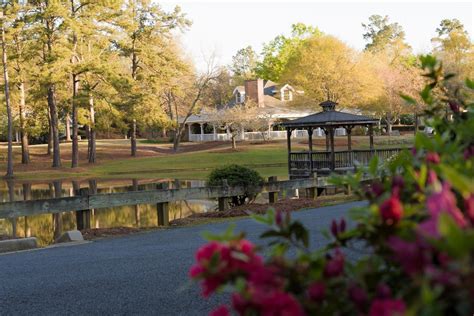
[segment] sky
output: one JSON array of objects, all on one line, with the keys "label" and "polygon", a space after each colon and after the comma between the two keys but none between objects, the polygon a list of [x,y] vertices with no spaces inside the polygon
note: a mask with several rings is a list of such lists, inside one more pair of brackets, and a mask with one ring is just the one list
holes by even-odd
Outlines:
[{"label": "sky", "polygon": [[234,54],[241,48],[251,45],[257,52],[261,52],[262,44],[269,41],[279,34],[289,35],[293,23],[300,22],[318,27],[322,32],[336,36],[354,49],[363,49],[366,43],[362,36],[364,31],[360,23],[367,22],[371,14],[388,15],[391,22],[398,22],[403,28],[406,34],[406,39],[416,53],[425,53],[430,51],[431,47],[430,39],[435,36],[435,31],[441,20],[447,18],[458,18],[463,24],[473,39],[473,1],[462,2],[450,1],[439,2],[413,1],[390,2],[386,1],[359,2],[355,1],[346,2],[334,1],[330,2],[292,1],[269,1],[265,0],[255,1],[245,0],[238,2],[226,0],[204,2],[188,0],[177,1],[166,0],[159,2],[165,10],[171,10],[175,5],[179,5],[193,23],[189,30],[180,35],[182,43],[187,55],[193,59],[198,69],[202,69],[210,55],[215,55],[217,65],[230,63]]}]

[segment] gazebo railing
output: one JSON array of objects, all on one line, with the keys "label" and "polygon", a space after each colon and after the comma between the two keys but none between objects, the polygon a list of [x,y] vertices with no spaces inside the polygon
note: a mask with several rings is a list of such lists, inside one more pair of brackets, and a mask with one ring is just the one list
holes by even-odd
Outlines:
[{"label": "gazebo railing", "polygon": [[332,166],[331,157],[331,152],[313,152],[311,153],[307,151],[290,153],[290,175],[298,176],[305,175],[309,175],[311,171],[332,170],[352,168],[358,165],[367,165],[375,154],[381,161],[386,160],[400,152],[403,148],[389,148],[385,149],[363,150],[341,151],[334,151],[334,167]]}]

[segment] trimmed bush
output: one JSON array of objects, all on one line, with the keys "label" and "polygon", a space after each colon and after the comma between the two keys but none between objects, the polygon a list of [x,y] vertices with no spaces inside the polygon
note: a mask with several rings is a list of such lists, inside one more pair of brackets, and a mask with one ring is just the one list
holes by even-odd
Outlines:
[{"label": "trimmed bush", "polygon": [[222,186],[226,179],[229,186],[242,186],[248,188],[244,195],[233,197],[230,202],[231,206],[236,206],[251,202],[255,199],[256,195],[252,192],[251,188],[263,184],[264,180],[258,172],[250,168],[234,164],[214,169],[210,174],[208,178],[208,186]]}]

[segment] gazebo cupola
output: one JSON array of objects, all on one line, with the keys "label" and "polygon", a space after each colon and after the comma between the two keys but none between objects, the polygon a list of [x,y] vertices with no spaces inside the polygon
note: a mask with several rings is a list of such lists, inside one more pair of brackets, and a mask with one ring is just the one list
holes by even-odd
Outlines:
[{"label": "gazebo cupola", "polygon": [[326,100],[328,101],[321,102],[319,105],[323,108],[323,112],[334,111],[335,111],[335,108],[338,103],[330,100]]}]

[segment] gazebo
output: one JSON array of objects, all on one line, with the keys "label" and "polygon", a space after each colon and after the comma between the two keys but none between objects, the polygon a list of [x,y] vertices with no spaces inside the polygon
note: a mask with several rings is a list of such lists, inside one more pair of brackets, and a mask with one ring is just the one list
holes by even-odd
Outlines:
[{"label": "gazebo", "polygon": [[[399,152],[400,148],[377,150],[374,149],[373,133],[373,126],[379,122],[370,117],[342,112],[335,110],[337,103],[329,100],[320,103],[323,111],[311,115],[280,124],[287,130],[288,163],[289,175],[290,178],[302,178],[314,176],[314,173],[321,174],[328,174],[331,172],[345,172],[353,169],[358,165],[366,165],[375,154],[381,159],[385,159]],[[370,150],[353,150],[351,137],[352,129],[356,126],[362,126],[367,128],[367,133],[370,140]],[[291,138],[292,132],[297,129],[302,129],[308,131],[308,151],[292,151],[291,146]],[[336,128],[345,128],[347,136],[347,150],[343,151],[335,151],[334,141],[335,131]],[[318,128],[321,128],[325,134],[326,140],[326,151],[313,151],[313,131]]]}]

